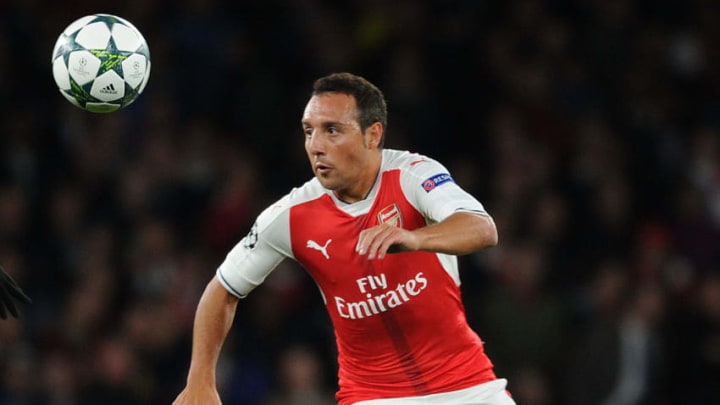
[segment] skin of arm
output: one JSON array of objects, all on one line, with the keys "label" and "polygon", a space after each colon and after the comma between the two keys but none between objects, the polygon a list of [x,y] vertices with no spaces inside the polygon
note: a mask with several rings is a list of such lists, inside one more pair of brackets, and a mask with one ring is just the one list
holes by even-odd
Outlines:
[{"label": "skin of arm", "polygon": [[403,251],[426,251],[456,255],[465,255],[481,249],[497,245],[498,241],[497,229],[494,222],[490,216],[464,212],[456,212],[440,222],[435,224],[413,230],[407,230],[387,224],[382,224],[364,230],[360,233],[356,247],[356,252],[361,255],[367,255],[368,259],[384,259],[385,254]]},{"label": "skin of arm", "polygon": [[186,387],[178,396],[172,405],[194,405],[221,404],[216,384],[216,368],[221,348],[226,338],[233,321],[239,299],[228,292],[215,277],[208,284],[199,302],[194,320],[192,354]]}]

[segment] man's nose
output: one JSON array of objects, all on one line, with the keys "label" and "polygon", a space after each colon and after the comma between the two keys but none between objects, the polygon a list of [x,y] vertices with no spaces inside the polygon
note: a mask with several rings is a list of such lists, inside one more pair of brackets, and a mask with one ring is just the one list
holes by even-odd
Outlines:
[{"label": "man's nose", "polygon": [[324,153],[324,143],[321,134],[314,132],[307,138],[306,142],[308,151],[313,155],[322,154]]}]

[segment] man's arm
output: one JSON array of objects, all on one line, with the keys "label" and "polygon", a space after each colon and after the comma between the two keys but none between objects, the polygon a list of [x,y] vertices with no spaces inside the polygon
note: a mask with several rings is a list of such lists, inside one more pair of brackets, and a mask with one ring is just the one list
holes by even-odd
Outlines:
[{"label": "man's arm", "polygon": [[380,225],[361,231],[355,251],[362,255],[367,254],[369,259],[382,259],[387,252],[410,251],[428,251],[456,255],[465,255],[484,248],[495,246],[499,240],[495,224],[490,216],[465,212],[457,212],[438,223],[410,231],[387,224]]},{"label": "man's arm", "polygon": [[208,284],[199,302],[194,321],[192,356],[186,386],[173,403],[173,405],[206,405],[221,404],[216,384],[216,367],[220,352],[234,318],[238,301],[238,298],[227,292],[215,277]]}]

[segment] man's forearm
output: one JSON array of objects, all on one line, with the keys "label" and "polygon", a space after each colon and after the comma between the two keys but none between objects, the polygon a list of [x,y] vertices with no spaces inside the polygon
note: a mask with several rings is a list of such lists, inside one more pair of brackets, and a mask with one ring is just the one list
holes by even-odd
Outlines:
[{"label": "man's forearm", "polygon": [[195,317],[193,333],[192,358],[188,378],[188,384],[208,384],[214,386],[216,382],[216,367],[220,351],[234,319],[238,299],[227,292],[217,279],[213,278],[207,286],[199,302]]},{"label": "man's forearm", "polygon": [[497,245],[498,237],[496,227],[491,217],[462,212],[457,212],[439,223],[415,230],[421,240],[419,250],[423,250],[458,255],[468,254],[483,248],[491,247]]}]

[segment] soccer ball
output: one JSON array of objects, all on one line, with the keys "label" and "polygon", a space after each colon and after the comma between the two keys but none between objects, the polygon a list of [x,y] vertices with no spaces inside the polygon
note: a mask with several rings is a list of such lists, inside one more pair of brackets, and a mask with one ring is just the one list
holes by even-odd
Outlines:
[{"label": "soccer ball", "polygon": [[150,56],[147,44],[141,33],[127,20],[113,15],[105,14],[95,14],[80,18],[68,26],[59,37],[53,50],[51,60],[54,79],[62,95],[73,104],[90,112],[105,113],[115,111],[129,105],[143,92],[150,74]]}]

